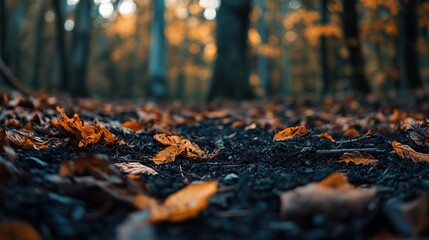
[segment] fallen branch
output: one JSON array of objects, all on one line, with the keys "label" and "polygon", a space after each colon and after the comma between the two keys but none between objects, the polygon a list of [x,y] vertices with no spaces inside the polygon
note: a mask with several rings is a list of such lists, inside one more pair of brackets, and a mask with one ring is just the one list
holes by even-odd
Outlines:
[{"label": "fallen branch", "polygon": [[374,135],[372,131],[371,130],[367,130],[369,131],[364,135],[358,138],[346,140],[338,141],[334,142],[337,144],[350,143],[359,141],[365,139],[374,137]]},{"label": "fallen branch", "polygon": [[385,153],[385,150],[383,150],[375,148],[349,148],[345,149],[330,149],[320,150],[316,150],[316,154],[332,154],[337,153],[354,152],[358,152],[377,153]]},{"label": "fallen branch", "polygon": [[17,78],[12,72],[6,65],[0,57],[0,74],[7,85],[21,93],[22,95],[26,96],[31,95],[31,91],[24,85],[20,83],[20,82]]}]

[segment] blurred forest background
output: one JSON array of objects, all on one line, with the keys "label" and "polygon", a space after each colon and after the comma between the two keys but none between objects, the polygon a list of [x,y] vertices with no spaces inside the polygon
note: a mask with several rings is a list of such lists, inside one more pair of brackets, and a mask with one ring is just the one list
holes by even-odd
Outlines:
[{"label": "blurred forest background", "polygon": [[[201,101],[206,99],[227,98],[242,99],[297,95],[342,96],[352,93],[373,93],[381,96],[394,97],[429,90],[429,0],[202,0],[0,0],[0,55],[5,64],[10,68],[20,81],[35,90],[69,93],[74,96],[122,99],[122,98],[173,99],[188,101]],[[0,86],[4,90],[7,86],[2,80]]]}]

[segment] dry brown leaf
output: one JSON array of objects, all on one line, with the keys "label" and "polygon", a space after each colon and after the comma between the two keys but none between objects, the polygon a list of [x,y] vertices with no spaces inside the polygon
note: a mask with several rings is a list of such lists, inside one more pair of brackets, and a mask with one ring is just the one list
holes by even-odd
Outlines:
[{"label": "dry brown leaf", "polygon": [[164,164],[169,163],[175,161],[176,157],[180,155],[187,158],[205,160],[209,160],[215,157],[220,151],[215,151],[212,153],[208,154],[204,151],[197,145],[193,143],[189,140],[178,136],[168,136],[165,134],[157,134],[153,137],[165,146],[169,146],[167,148],[161,151],[155,156],[151,160],[156,164]]},{"label": "dry brown leaf", "polygon": [[371,155],[367,153],[362,152],[353,152],[349,153],[344,153],[338,161],[339,162],[343,162],[347,163],[347,164],[351,162],[357,165],[363,164],[364,165],[374,165],[378,163],[378,160],[376,159]]},{"label": "dry brown leaf", "polygon": [[340,173],[333,173],[319,183],[311,183],[286,192],[281,195],[281,214],[285,219],[304,220],[317,214],[324,214],[328,219],[337,220],[341,220],[354,217],[365,212],[369,204],[375,196],[376,192],[376,188],[362,189],[356,188],[348,182],[344,174]]},{"label": "dry brown leaf", "polygon": [[48,147],[48,143],[37,136],[35,134],[25,130],[5,129],[4,130],[0,129],[0,146],[3,145],[11,145],[11,146],[27,150],[40,150],[44,149]]},{"label": "dry brown leaf", "polygon": [[61,162],[59,170],[59,174],[62,176],[90,175],[96,177],[94,178],[105,180],[109,180],[115,182],[119,181],[121,175],[119,171],[112,165],[106,160],[102,157],[98,155],[93,155],[83,154],[78,157],[75,161],[65,161]]},{"label": "dry brown leaf", "polygon": [[125,122],[122,124],[122,126],[132,130],[132,131],[136,132],[142,129],[143,127],[138,121],[134,120],[130,120]]},{"label": "dry brown leaf", "polygon": [[413,122],[407,130],[407,132],[411,140],[413,140],[416,145],[429,147],[429,122]]},{"label": "dry brown leaf", "polygon": [[42,240],[42,238],[36,229],[28,223],[23,221],[17,220],[9,220],[11,221],[7,221],[0,223],[0,239],[5,240]]},{"label": "dry brown leaf", "polygon": [[218,181],[208,181],[210,182],[197,183],[191,184],[187,186],[175,193],[167,197],[163,203],[157,207],[151,208],[150,222],[155,223],[165,221],[178,222],[186,220],[197,217],[200,212],[206,209],[209,203],[209,199],[215,194],[218,188]]},{"label": "dry brown leaf", "polygon": [[344,134],[345,136],[349,136],[358,137],[360,136],[360,134],[357,130],[353,129],[349,129],[345,131]]},{"label": "dry brown leaf", "polygon": [[397,141],[392,141],[392,146],[396,153],[402,158],[406,158],[411,160],[415,163],[420,162],[429,162],[429,154],[426,154],[417,152],[409,146],[408,145],[402,144]]},{"label": "dry brown leaf", "polygon": [[294,127],[290,127],[283,130],[279,132],[274,136],[273,140],[278,141],[283,141],[295,138],[299,138],[298,139],[308,134],[309,132],[309,130],[304,126],[296,126]]},{"label": "dry brown leaf", "polygon": [[124,142],[114,136],[111,132],[104,128],[95,124],[93,126],[88,124],[84,124],[81,120],[77,113],[72,118],[68,118],[63,108],[57,106],[57,110],[61,115],[63,119],[56,119],[52,120],[52,124],[57,128],[59,132],[65,135],[70,137],[70,143],[75,146],[81,147],[85,147],[90,144],[94,144],[97,143],[109,145],[110,144],[123,144]]},{"label": "dry brown leaf", "polygon": [[123,162],[121,163],[115,163],[114,165],[119,168],[121,172],[131,175],[137,176],[145,174],[152,175],[157,175],[158,173],[153,169],[138,162]]},{"label": "dry brown leaf", "polygon": [[331,135],[327,133],[323,133],[316,135],[321,138],[324,138],[332,142],[336,142],[335,141]]}]

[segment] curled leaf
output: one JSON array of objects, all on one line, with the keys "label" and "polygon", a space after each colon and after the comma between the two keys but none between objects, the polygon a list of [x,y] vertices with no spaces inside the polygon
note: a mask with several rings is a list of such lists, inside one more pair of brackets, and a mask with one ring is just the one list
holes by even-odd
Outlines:
[{"label": "curled leaf", "polygon": [[416,145],[429,147],[429,122],[421,122],[423,123],[417,122],[412,122],[407,130],[407,132],[411,140],[413,140]]},{"label": "curled leaf", "polygon": [[81,147],[85,147],[90,144],[100,143],[108,145],[111,144],[123,144],[124,142],[114,136],[111,132],[104,128],[95,124],[94,125],[84,124],[81,120],[77,113],[71,119],[67,116],[63,108],[57,106],[57,110],[61,115],[63,119],[55,119],[51,121],[55,128],[57,128],[59,132],[69,137],[70,137],[70,143],[75,146]]},{"label": "curled leaf", "polygon": [[409,146],[404,144],[402,144],[397,141],[392,141],[392,143],[391,144],[396,153],[402,158],[406,158],[411,160],[415,163],[420,162],[429,162],[429,154],[421,153],[417,152]]},{"label": "curled leaf", "polygon": [[311,183],[286,192],[281,195],[281,216],[287,219],[302,220],[318,214],[323,214],[326,218],[334,220],[344,220],[342,219],[352,218],[365,212],[369,204],[375,196],[376,190],[375,188],[363,189],[356,188],[348,182],[344,174],[340,173],[333,173],[319,183]]},{"label": "curled leaf", "polygon": [[309,130],[304,126],[294,126],[296,127],[291,127],[284,129],[276,134],[275,135],[273,139],[273,140],[278,141],[283,141],[295,138],[301,138],[309,133]]},{"label": "curled leaf", "polygon": [[35,134],[25,130],[5,129],[4,130],[0,129],[0,146],[9,144],[11,146],[26,150],[40,150],[44,149],[48,147],[48,142],[43,140]]},{"label": "curled leaf", "polygon": [[341,162],[349,163],[353,163],[357,165],[363,164],[364,165],[373,165],[377,164],[378,161],[371,155],[367,153],[361,152],[352,152],[350,153],[344,153],[338,161]]},{"label": "curled leaf", "polygon": [[358,137],[360,136],[360,134],[357,130],[353,129],[349,129],[345,131],[344,134],[345,136],[349,136]]},{"label": "curled leaf", "polygon": [[114,165],[120,169],[120,171],[125,173],[128,174],[136,176],[143,175],[143,174],[154,175],[158,174],[155,170],[142,164],[138,162],[124,162],[122,163],[115,163]]},{"label": "curled leaf", "polygon": [[321,138],[324,138],[332,142],[336,142],[335,141],[331,135],[327,133],[323,133],[316,135]]},{"label": "curled leaf", "polygon": [[175,193],[167,197],[165,201],[160,205],[151,209],[151,215],[149,220],[154,223],[165,221],[178,222],[197,217],[200,212],[207,208],[209,203],[209,199],[216,193],[218,186],[218,181],[208,181],[210,182],[197,183],[191,184],[187,186]]},{"label": "curled leaf", "polygon": [[156,164],[164,164],[169,163],[175,161],[176,157],[180,155],[184,157],[194,159],[209,160],[215,157],[220,151],[215,151],[209,155],[197,145],[193,143],[189,140],[178,136],[168,136],[165,134],[157,134],[153,137],[159,142],[168,147],[161,151],[155,156],[151,160]]},{"label": "curled leaf", "polygon": [[142,129],[143,127],[138,121],[134,120],[130,120],[125,122],[122,124],[122,126],[132,130],[132,131],[136,132]]}]

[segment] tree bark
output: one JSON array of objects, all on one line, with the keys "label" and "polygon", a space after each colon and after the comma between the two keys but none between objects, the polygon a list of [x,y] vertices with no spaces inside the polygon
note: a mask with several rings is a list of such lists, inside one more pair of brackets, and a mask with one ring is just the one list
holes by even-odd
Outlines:
[{"label": "tree bark", "polygon": [[249,24],[249,15],[251,7],[251,0],[228,0],[222,2],[218,13],[216,34],[217,48],[217,58],[215,62],[212,81],[208,96],[208,100],[221,99],[227,98],[236,100],[251,99],[256,97],[252,88],[249,82],[249,63],[248,52],[247,35]]},{"label": "tree bark", "polygon": [[33,70],[32,85],[34,89],[38,89],[40,86],[40,77],[39,79],[41,65],[42,61],[42,53],[44,48],[45,42],[44,36],[45,24],[45,18],[46,6],[45,2],[41,2],[40,4],[41,4],[39,12],[37,18],[36,28],[35,45],[34,63],[33,64],[34,69]]},{"label": "tree bark", "polygon": [[66,46],[65,31],[64,27],[65,19],[65,5],[64,7],[65,1],[63,0],[52,0],[53,5],[55,13],[56,37],[56,46],[58,51],[58,55],[60,63],[60,72],[59,81],[61,90],[70,91],[70,86],[69,61]]},{"label": "tree bark", "polygon": [[[261,84],[261,86],[264,91],[265,96],[269,96],[269,87],[268,68],[268,64],[267,57],[263,55],[259,54],[257,58],[258,66],[258,73]],[[266,1],[264,0],[258,0],[258,7],[260,11],[260,15],[258,21],[258,30],[260,35],[261,41],[260,43],[262,46],[267,44],[267,35],[265,22],[266,10],[266,5],[265,7]]]},{"label": "tree bark", "polygon": [[89,93],[86,85],[87,83],[87,71],[89,63],[90,45],[91,25],[91,18],[90,14],[91,8],[91,1],[80,1],[77,7],[76,13],[76,17],[74,33],[73,40],[73,75],[74,77],[71,92],[73,95],[81,97],[87,97]]},{"label": "tree bark", "polygon": [[153,18],[151,28],[151,39],[149,57],[149,67],[148,71],[149,79],[148,93],[149,97],[155,100],[163,100],[167,98],[168,91],[167,82],[166,54],[166,47],[164,30],[165,28],[165,23],[164,16],[165,8],[164,1],[154,0],[152,1],[153,9]]},{"label": "tree bark", "polygon": [[6,12],[7,12],[4,0],[3,0],[1,1],[0,2],[0,56],[4,57],[4,56],[6,49],[7,28],[7,19]]},{"label": "tree bark", "polygon": [[422,87],[422,82],[419,70],[419,65],[417,49],[418,27],[418,23],[416,10],[417,6],[417,0],[403,0],[402,2],[400,16],[400,31],[399,44],[400,66],[401,80],[403,85],[407,86],[413,90],[417,90]]},{"label": "tree bark", "polygon": [[[320,58],[321,64],[322,80],[323,84],[322,89],[322,93],[324,96],[330,93],[331,87],[331,81],[329,72],[328,55],[328,45],[327,40],[328,40],[326,36],[322,35],[320,39]],[[327,25],[329,21],[328,0],[322,0],[321,3],[321,22],[323,26]]]},{"label": "tree bark", "polygon": [[[288,44],[285,40],[285,36],[287,31],[284,25],[282,23],[282,25],[280,33],[280,39],[282,39],[281,44],[281,53],[282,71],[282,75],[281,92],[282,96],[283,96],[287,95],[290,91],[291,87],[291,83],[290,64],[288,54]],[[282,3],[281,7],[282,13],[282,20],[287,16],[289,9],[289,0],[283,0]]]},{"label": "tree bark", "polygon": [[357,93],[366,94],[370,92],[370,86],[367,81],[365,71],[364,61],[361,50],[361,45],[359,37],[358,18],[357,8],[357,4],[356,0],[343,0],[343,12],[342,16],[343,22],[343,29],[344,35],[346,39],[346,45],[348,49],[349,53],[349,60],[351,65],[352,71],[351,80],[350,84],[351,90]]}]

